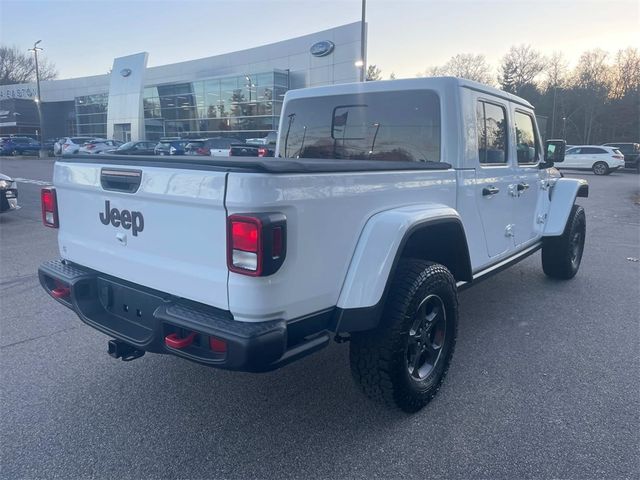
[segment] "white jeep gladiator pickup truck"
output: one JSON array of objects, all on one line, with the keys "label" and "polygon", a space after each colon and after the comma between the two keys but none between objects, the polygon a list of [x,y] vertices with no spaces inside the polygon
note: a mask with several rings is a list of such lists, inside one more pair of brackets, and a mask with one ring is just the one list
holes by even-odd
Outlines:
[{"label": "white jeep gladiator pickup truck", "polygon": [[419,410],[435,395],[447,371],[457,337],[458,291],[542,249],[542,268],[550,278],[571,279],[579,269],[585,237],[585,211],[574,200],[589,195],[587,182],[564,178],[551,165],[564,159],[564,142],[551,140],[543,147],[532,106],[523,99],[476,83],[454,78],[428,78],[348,84],[288,91],[283,106],[275,158],[235,158],[68,156],[56,161],[52,188],[42,190],[43,224],[58,229],[60,259],[47,262],[38,269],[42,286],[53,298],[75,311],[82,321],[111,337],[108,350],[113,357],[131,361],[147,352],[168,353],[214,367],[247,371],[273,370],[325,347],[332,340],[349,341],[352,376],[368,396],[409,412]]}]

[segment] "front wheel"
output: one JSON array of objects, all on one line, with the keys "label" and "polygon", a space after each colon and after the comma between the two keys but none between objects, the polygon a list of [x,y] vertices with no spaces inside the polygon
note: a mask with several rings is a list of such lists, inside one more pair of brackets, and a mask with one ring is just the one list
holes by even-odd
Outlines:
[{"label": "front wheel", "polygon": [[593,165],[592,169],[595,175],[608,175],[610,172],[608,165],[604,162],[597,162]]},{"label": "front wheel", "polygon": [[586,233],[586,218],[584,209],[580,206],[574,204],[572,208],[563,233],[560,237],[544,237],[542,249],[542,264],[544,273],[551,278],[562,279],[572,279],[576,274],[580,266],[583,253]]},{"label": "front wheel", "polygon": [[372,399],[410,413],[420,410],[434,397],[446,375],[454,349],[457,333],[458,309],[456,281],[447,268],[442,265],[417,259],[405,259],[400,262],[388,295],[380,325],[373,331],[352,333],[350,348],[350,364],[353,378],[366,395]]}]

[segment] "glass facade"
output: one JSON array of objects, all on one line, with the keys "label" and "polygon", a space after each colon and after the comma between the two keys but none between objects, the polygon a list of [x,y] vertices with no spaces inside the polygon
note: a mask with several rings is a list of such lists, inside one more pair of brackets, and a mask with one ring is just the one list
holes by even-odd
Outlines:
[{"label": "glass facade", "polygon": [[147,140],[157,140],[161,137],[182,137],[187,138],[225,136],[231,136],[242,139],[264,136],[269,132],[277,130],[284,95],[288,88],[288,72],[273,71],[266,73],[257,73],[209,79],[186,83],[159,85],[145,88],[143,102],[146,134]]},{"label": "glass facade", "polygon": [[107,115],[108,93],[89,95],[75,98],[76,124],[77,125],[76,134],[83,136],[90,136],[106,138],[107,132]]}]

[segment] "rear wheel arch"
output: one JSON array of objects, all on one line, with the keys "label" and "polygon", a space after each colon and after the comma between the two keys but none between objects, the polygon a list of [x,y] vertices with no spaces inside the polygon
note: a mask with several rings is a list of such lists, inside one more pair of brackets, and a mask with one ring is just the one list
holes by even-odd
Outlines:
[{"label": "rear wheel arch", "polygon": [[382,316],[390,288],[397,273],[399,264],[409,259],[426,261],[441,264],[450,271],[456,282],[465,281],[472,281],[473,276],[468,246],[465,232],[460,218],[451,216],[428,219],[416,223],[406,230],[396,252],[395,257],[385,282],[385,287],[377,304],[367,307],[345,308],[337,307],[333,323],[335,332],[348,332],[370,330],[378,326]]},{"label": "rear wheel arch", "polygon": [[[473,276],[467,240],[463,225],[459,218],[447,218],[417,224],[408,231],[399,250],[399,258],[412,258],[435,262],[443,265],[449,270],[457,281],[472,281]],[[396,272],[392,271],[389,281]]]}]

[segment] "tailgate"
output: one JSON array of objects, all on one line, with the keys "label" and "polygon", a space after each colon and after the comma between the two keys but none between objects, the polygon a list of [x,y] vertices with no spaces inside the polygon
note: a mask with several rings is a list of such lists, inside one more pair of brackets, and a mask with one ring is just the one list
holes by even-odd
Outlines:
[{"label": "tailgate", "polygon": [[226,214],[224,203],[226,172],[139,166],[134,164],[108,165],[62,161],[55,164],[54,176],[60,221],[58,242],[62,258],[113,276],[178,296],[228,310],[227,289],[226,240]]}]

